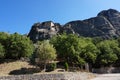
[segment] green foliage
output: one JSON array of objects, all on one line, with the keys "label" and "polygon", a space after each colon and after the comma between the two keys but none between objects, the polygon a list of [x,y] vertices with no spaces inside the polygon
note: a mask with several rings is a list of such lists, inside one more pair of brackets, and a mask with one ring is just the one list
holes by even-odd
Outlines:
[{"label": "green foliage", "polygon": [[47,72],[52,71],[54,71],[55,70],[57,66],[56,63],[52,63],[47,65],[47,71],[46,69]]},{"label": "green foliage", "polygon": [[15,34],[11,34],[10,36],[7,40],[6,54],[6,58],[15,59],[20,59],[22,57],[27,57],[31,56],[32,52],[33,54],[33,49],[34,49],[33,45],[29,38],[21,35],[17,33],[13,33]]},{"label": "green foliage", "polygon": [[7,38],[8,39],[10,36],[10,34],[4,32],[0,32],[0,42],[2,46],[3,44],[4,48],[4,56],[5,58],[5,54],[7,49],[6,50],[7,46],[8,44],[9,46]]},{"label": "green foliage", "polygon": [[72,34],[66,35],[68,34],[63,34],[52,38],[51,41],[51,42],[55,47],[57,51],[58,57],[59,58],[71,64],[78,64],[82,65],[86,63],[87,62],[91,63],[95,62],[97,56],[96,52],[97,54],[98,50],[96,46],[92,43],[92,39],[90,38],[80,38],[76,35]]},{"label": "green foliage", "polygon": [[69,68],[69,67],[67,62],[65,62],[64,67],[67,72]]},{"label": "green foliage", "polygon": [[[72,34],[68,34],[68,35],[64,33],[65,34],[58,35],[53,37],[50,41],[50,44],[48,40],[42,41],[35,44],[34,44],[36,48],[34,52],[36,53],[34,54],[32,54],[34,49],[33,44],[28,37],[18,34],[19,33],[9,34],[4,32],[0,32],[0,58],[20,59],[22,57],[28,57],[32,55],[31,60],[34,61],[33,58],[35,59],[36,57],[39,58],[40,62],[44,63],[45,64],[50,61],[55,60],[57,56],[57,58],[58,60],[66,62],[66,65],[70,64],[75,65],[83,65],[86,63],[92,64],[94,67],[94,65],[101,66],[108,66],[114,64],[118,64],[120,67],[120,38],[119,38],[115,40],[104,40],[101,38],[91,38],[79,37],[76,35]],[[52,70],[55,65],[51,64],[49,67],[50,70]]]},{"label": "green foliage", "polygon": [[80,44],[81,42],[80,47],[81,45],[80,50],[81,48],[80,52],[80,56],[87,62],[85,63],[94,63],[96,59],[97,55],[98,52],[99,54],[99,51],[96,46],[96,45],[92,43],[92,39],[90,38],[80,38]]},{"label": "green foliage", "polygon": [[72,64],[75,63],[80,63],[80,64],[84,63],[84,60],[80,58],[82,57],[79,56],[80,49],[80,45],[78,44],[80,44],[79,39],[77,35],[72,34],[66,35],[68,34],[61,34],[63,35],[56,36],[52,38],[50,42],[53,44],[57,51],[58,58],[61,60],[63,60],[67,62]]},{"label": "green foliage", "polygon": [[4,58],[5,52],[3,45],[2,46],[0,42],[0,58]]},{"label": "green foliage", "polygon": [[49,41],[46,40],[46,41],[41,42],[37,43],[38,47],[36,49],[35,53],[39,59],[41,63],[42,62],[45,63],[49,61],[55,60],[57,55],[56,56],[56,51],[53,46],[53,45],[50,44]]},{"label": "green foliage", "polygon": [[0,43],[5,46],[7,45],[7,40],[10,35],[9,34],[4,32],[0,32]]},{"label": "green foliage", "polygon": [[56,51],[53,46],[54,45],[50,44],[48,40],[44,40],[46,41],[39,42],[36,44],[36,48],[35,53],[37,59],[38,57],[39,61],[36,63],[41,64],[45,65],[44,66],[44,71],[46,71],[46,64],[54,60],[55,60],[57,55],[56,56]]},{"label": "green foliage", "polygon": [[115,53],[117,53],[118,58],[120,59],[120,39],[119,37],[116,41],[116,45],[112,45],[113,48]]},{"label": "green foliage", "polygon": [[97,59],[97,63],[99,60],[99,64],[102,65],[110,65],[114,63],[115,63],[118,58],[117,54],[118,55],[119,52],[120,54],[120,48],[118,47],[118,43],[114,40],[104,40],[106,41],[101,41],[101,42],[97,44],[98,49],[99,47],[100,53],[98,55]]},{"label": "green foliage", "polygon": [[104,40],[103,39],[99,37],[94,37],[96,38],[92,38],[92,41],[95,45],[100,42]]}]

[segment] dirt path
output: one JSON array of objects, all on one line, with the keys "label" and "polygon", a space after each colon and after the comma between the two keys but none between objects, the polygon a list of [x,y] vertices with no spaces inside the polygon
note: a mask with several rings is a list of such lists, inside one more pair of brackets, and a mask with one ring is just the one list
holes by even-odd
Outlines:
[{"label": "dirt path", "polygon": [[96,78],[90,80],[120,80],[120,74],[101,74],[96,77]]}]

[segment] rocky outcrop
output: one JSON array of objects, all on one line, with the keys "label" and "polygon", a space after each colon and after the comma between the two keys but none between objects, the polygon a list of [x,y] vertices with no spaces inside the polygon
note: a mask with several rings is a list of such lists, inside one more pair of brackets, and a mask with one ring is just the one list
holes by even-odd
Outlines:
[{"label": "rocky outcrop", "polygon": [[29,36],[31,40],[35,41],[39,40],[48,39],[55,35],[59,32],[60,27],[61,27],[59,23],[54,23],[51,21],[48,21],[40,23],[35,23],[32,27],[29,34],[27,35]]},{"label": "rocky outcrop", "polygon": [[115,38],[120,36],[120,12],[117,11],[113,9],[108,9],[110,10],[105,10],[101,12],[97,15],[97,17],[92,18],[81,21],[74,21],[68,22],[68,23],[64,25],[65,30],[67,31],[66,28],[69,29],[69,28],[74,32],[77,34],[81,35],[79,36],[92,37],[101,37],[106,39],[106,38],[110,39],[108,38],[112,38],[116,37]]},{"label": "rocky outcrop", "polygon": [[35,41],[36,40],[44,39],[48,39],[52,37],[52,36],[60,33],[65,32],[69,34],[72,33],[72,34],[76,34],[80,36],[89,37],[101,37],[107,39],[120,37],[120,12],[117,12],[119,11],[112,9],[108,9],[110,10],[105,10],[100,12],[97,16],[89,19],[83,20],[72,21],[67,23],[62,27],[61,25],[57,23],[53,23],[52,21],[49,21],[41,23],[37,23],[33,25],[31,30],[28,36],[29,36],[31,40]]}]

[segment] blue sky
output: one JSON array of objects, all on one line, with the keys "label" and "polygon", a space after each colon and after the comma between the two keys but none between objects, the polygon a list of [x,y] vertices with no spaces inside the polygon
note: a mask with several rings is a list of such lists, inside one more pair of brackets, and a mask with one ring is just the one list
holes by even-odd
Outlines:
[{"label": "blue sky", "polygon": [[32,25],[37,22],[49,21],[50,20],[54,22],[58,22],[62,24],[64,24],[70,21],[75,20],[81,20],[86,19],[91,17],[95,17],[100,11],[105,10],[110,8],[115,9],[119,11],[120,11],[120,0],[0,0],[0,32],[2,31],[12,33],[17,32],[21,34],[24,34],[29,32],[31,28]]}]

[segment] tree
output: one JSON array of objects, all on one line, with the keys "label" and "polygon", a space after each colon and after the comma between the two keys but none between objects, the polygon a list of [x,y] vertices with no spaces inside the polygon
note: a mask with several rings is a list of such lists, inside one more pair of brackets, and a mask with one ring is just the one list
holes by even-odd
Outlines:
[{"label": "tree", "polygon": [[10,35],[9,34],[4,32],[0,32],[0,43],[5,46],[8,45],[6,43],[8,38]]},{"label": "tree", "polygon": [[81,65],[85,63],[84,59],[80,57],[80,52],[81,48],[80,50],[81,45],[79,44],[81,44],[78,36],[73,34],[68,34],[70,35],[64,34],[60,35],[59,35],[52,38],[50,42],[53,44],[57,51],[58,59],[63,60],[68,63],[71,64],[81,64]]},{"label": "tree", "polygon": [[7,39],[9,38],[10,34],[4,32],[0,32],[0,43],[4,46],[4,50],[6,54],[6,48],[8,44],[7,45],[8,40]]},{"label": "tree", "polygon": [[116,39],[115,42],[116,44],[113,45],[112,43],[112,47],[114,51],[115,54],[116,52],[116,54],[118,58],[118,59],[115,64],[115,66],[120,66],[120,38]]},{"label": "tree", "polygon": [[37,47],[35,52],[38,58],[39,58],[39,62],[44,64],[44,69],[46,69],[46,64],[50,61],[51,61],[55,60],[57,55],[56,56],[56,51],[53,46],[54,45],[50,44],[48,40],[44,40],[46,41],[39,42],[37,43],[38,47]]},{"label": "tree", "polygon": [[92,42],[96,45],[98,43],[104,40],[103,38],[99,37],[94,37],[96,38],[92,38]]},{"label": "tree", "polygon": [[5,52],[4,48],[1,44],[0,42],[0,58],[4,58]]},{"label": "tree", "polygon": [[85,63],[90,63],[91,64],[95,63],[96,57],[97,57],[97,53],[99,53],[99,51],[95,44],[93,43],[91,38],[80,38],[81,47],[80,56],[87,62]]},{"label": "tree", "polygon": [[6,50],[7,48],[6,58],[15,59],[20,59],[22,57],[27,57],[31,56],[32,52],[33,54],[33,48],[34,50],[33,44],[28,37],[20,35],[21,34],[15,33],[13,34],[11,34],[9,38],[7,40],[7,46]]},{"label": "tree", "polygon": [[78,64],[82,65],[86,63],[94,63],[96,59],[98,50],[96,46],[92,43],[92,39],[90,38],[78,37],[77,35],[71,34],[66,35],[68,34],[61,34],[63,35],[56,36],[51,39],[51,42],[55,47],[57,51],[58,57],[59,58],[70,64]]},{"label": "tree", "polygon": [[120,49],[118,47],[118,45],[116,41],[114,40],[103,40],[105,41],[101,41],[101,42],[97,44],[98,49],[99,47],[100,53],[98,55],[96,62],[96,63],[100,65],[99,66],[103,65],[101,66],[107,66],[111,65],[117,61],[118,59],[118,55],[117,57],[118,51],[120,51]]}]

